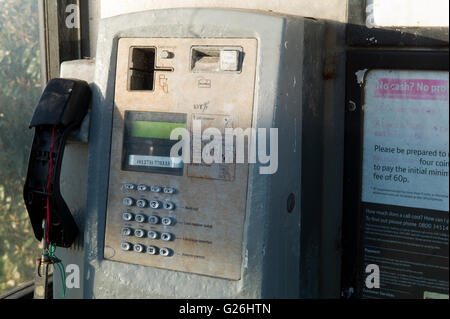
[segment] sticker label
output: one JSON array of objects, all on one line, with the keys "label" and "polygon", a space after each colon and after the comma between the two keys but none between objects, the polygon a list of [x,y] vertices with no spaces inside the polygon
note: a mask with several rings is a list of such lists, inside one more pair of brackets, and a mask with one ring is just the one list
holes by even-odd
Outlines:
[{"label": "sticker label", "polygon": [[183,168],[183,161],[182,157],[175,157],[155,156],[133,155],[129,156],[128,164],[131,166],[159,167],[164,168]]},{"label": "sticker label", "polygon": [[404,99],[423,100],[433,100],[448,101],[448,81],[442,80],[418,79],[385,78],[380,78],[376,84],[375,97],[378,98]]},{"label": "sticker label", "polygon": [[445,211],[449,210],[449,135],[448,72],[438,71],[403,71],[373,70],[366,75],[365,86],[363,161],[362,201],[366,202]]}]

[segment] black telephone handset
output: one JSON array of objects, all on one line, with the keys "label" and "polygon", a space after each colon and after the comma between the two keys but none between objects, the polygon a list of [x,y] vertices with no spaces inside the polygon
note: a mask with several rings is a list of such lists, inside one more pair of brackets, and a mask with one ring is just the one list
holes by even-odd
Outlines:
[{"label": "black telephone handset", "polygon": [[[47,241],[61,247],[70,247],[78,232],[78,228],[67,205],[60,192],[60,172],[67,136],[74,129],[79,127],[87,112],[91,97],[91,91],[87,83],[80,80],[55,78],[49,81],[36,107],[30,123],[30,128],[35,127],[35,133],[30,153],[27,175],[24,187],[24,200],[36,238],[41,241],[44,236]],[[42,227],[44,219],[46,227]]]}]

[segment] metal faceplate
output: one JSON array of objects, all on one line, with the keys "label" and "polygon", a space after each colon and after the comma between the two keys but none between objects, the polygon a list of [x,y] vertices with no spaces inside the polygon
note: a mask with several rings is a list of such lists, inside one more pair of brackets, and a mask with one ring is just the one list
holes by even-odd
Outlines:
[{"label": "metal faceplate", "polygon": [[[159,116],[168,113],[174,116],[185,116],[187,129],[191,132],[193,120],[201,120],[202,128],[217,127],[223,134],[225,128],[251,128],[254,95],[257,52],[257,39],[195,38],[120,38],[118,45],[113,126],[104,255],[105,259],[235,280],[241,279],[242,245],[247,195],[248,164],[185,164],[181,174],[173,175],[139,171],[123,170],[123,151],[126,114],[137,112],[153,112]],[[140,67],[132,60],[133,48],[148,48],[154,52],[153,83],[145,90],[134,90],[130,84],[130,74],[136,71],[138,77],[141,66],[148,67],[145,61]],[[148,206],[154,199],[162,205],[170,201],[175,207],[170,210],[163,207],[155,209]],[[219,61],[213,50],[227,51]],[[161,186],[161,192],[152,192],[150,186]],[[172,187],[175,193],[164,193],[164,187]],[[149,186],[147,190],[137,189],[138,184]],[[133,156],[129,163],[140,160],[140,156]],[[140,199],[139,204],[147,206],[141,209],[136,205]],[[204,55],[208,58],[200,61]]]}]

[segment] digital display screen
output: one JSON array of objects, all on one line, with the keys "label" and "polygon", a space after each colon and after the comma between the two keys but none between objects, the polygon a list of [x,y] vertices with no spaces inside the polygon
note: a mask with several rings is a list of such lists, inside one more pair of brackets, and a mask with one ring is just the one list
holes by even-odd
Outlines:
[{"label": "digital display screen", "polygon": [[136,121],[131,123],[131,136],[135,137],[146,138],[170,139],[170,135],[173,130],[177,128],[186,128],[186,123],[159,122],[153,121]]},{"label": "digital display screen", "polygon": [[171,133],[174,129],[181,128],[186,128],[186,114],[157,112],[125,111],[125,121],[123,145],[122,170],[124,170],[175,175],[183,175],[183,170],[184,164],[181,156],[175,157],[170,157],[170,151],[172,147],[179,140],[170,140]]}]

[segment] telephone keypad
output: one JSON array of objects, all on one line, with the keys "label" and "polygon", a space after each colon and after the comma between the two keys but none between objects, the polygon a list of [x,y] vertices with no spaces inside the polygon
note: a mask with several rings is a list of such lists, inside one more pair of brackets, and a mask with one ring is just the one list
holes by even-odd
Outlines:
[{"label": "telephone keypad", "polygon": [[[127,207],[134,207],[138,209],[158,209],[162,208],[167,211],[171,211],[175,209],[175,204],[168,199],[163,200],[142,198],[136,199],[130,196],[126,196],[122,201],[123,205]],[[126,222],[135,222],[140,223],[142,228],[143,223],[148,222],[148,224],[154,226],[159,225],[164,227],[169,226],[173,226],[175,222],[174,218],[169,216],[163,217],[155,215],[148,216],[142,213],[136,214],[130,211],[122,213],[122,220]],[[133,236],[142,239],[146,239],[150,241],[157,240],[168,242],[175,240],[174,234],[167,232],[161,232],[152,229],[148,230],[141,228],[133,229],[129,227],[122,227],[122,236]],[[122,242],[120,246],[122,250],[140,253],[146,252],[150,255],[159,255],[163,257],[168,257],[172,255],[173,251],[167,247],[160,248],[153,245],[146,245],[139,243],[134,244],[127,242]],[[176,191],[174,187],[150,186],[142,184],[125,183],[123,188],[127,191],[132,191],[142,192],[150,191],[153,193],[162,193],[168,195],[174,195]]]}]

